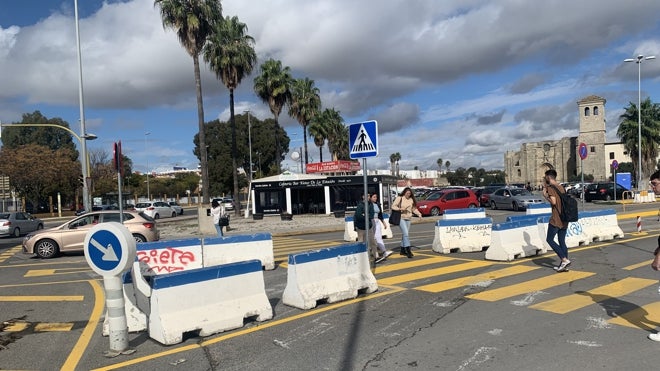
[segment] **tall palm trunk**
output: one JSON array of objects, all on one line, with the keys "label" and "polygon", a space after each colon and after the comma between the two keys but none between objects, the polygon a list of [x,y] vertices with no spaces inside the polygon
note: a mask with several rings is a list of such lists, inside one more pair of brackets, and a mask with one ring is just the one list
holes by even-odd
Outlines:
[{"label": "tall palm trunk", "polygon": [[241,205],[240,198],[238,182],[238,178],[237,161],[236,157],[237,153],[236,132],[235,118],[234,113],[234,91],[233,87],[230,91],[230,113],[232,149],[232,158],[233,180],[233,197],[236,204],[235,211],[236,217],[240,216]]},{"label": "tall palm trunk", "polygon": [[323,162],[322,151],[322,146],[320,146],[319,149],[319,162]]},{"label": "tall palm trunk", "polygon": [[[303,126],[304,135],[303,136],[304,141],[305,159],[305,165],[309,164],[308,163],[308,155],[307,136],[307,125]],[[301,169],[303,170],[302,173],[306,173],[306,169]]]},{"label": "tall palm trunk", "polygon": [[202,178],[202,201],[205,205],[210,203],[210,185],[209,181],[207,149],[205,141],[205,130],[204,115],[202,93],[201,81],[198,54],[193,57],[194,67],[194,73],[196,88],[196,95],[198,110],[199,141],[200,151],[200,158]]},{"label": "tall palm trunk", "polygon": [[279,134],[279,121],[278,123],[279,114],[275,113],[274,112],[275,126],[275,131],[276,153],[276,166],[277,174],[281,173],[280,165],[281,157],[280,141]]}]

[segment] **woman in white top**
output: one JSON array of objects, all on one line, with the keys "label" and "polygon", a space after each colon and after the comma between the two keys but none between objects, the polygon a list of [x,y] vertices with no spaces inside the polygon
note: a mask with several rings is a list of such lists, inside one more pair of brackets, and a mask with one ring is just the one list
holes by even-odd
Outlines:
[{"label": "woman in white top", "polygon": [[381,225],[385,228],[387,228],[387,224],[383,223],[382,208],[378,202],[378,195],[375,193],[369,195],[369,202],[371,202],[374,212],[373,224],[374,232],[374,237],[378,251],[380,252],[380,256],[376,259],[376,263],[384,261],[392,252],[387,250],[383,241],[382,234]]},{"label": "woman in white top", "polygon": [[216,200],[213,200],[211,204],[211,214],[213,217],[213,222],[219,236],[223,236],[222,226],[219,225],[220,217],[221,216],[225,214],[225,207]]}]

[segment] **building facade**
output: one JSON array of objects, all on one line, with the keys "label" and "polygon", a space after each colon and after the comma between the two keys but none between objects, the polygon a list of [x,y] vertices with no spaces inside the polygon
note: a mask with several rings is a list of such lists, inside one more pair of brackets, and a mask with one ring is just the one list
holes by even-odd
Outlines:
[{"label": "building facade", "polygon": [[[520,151],[507,151],[504,156],[505,168],[507,183],[529,183],[533,186],[540,186],[545,170],[554,169],[558,172],[558,181],[565,182],[581,174],[590,174],[594,176],[594,180],[606,180],[611,174],[610,165],[615,158],[618,162],[630,162],[631,160],[621,143],[606,143],[605,99],[599,96],[592,95],[578,101],[579,132],[577,137],[566,137],[562,139],[521,144]],[[579,154],[579,147],[582,142],[586,145],[586,157],[583,161]]]}]

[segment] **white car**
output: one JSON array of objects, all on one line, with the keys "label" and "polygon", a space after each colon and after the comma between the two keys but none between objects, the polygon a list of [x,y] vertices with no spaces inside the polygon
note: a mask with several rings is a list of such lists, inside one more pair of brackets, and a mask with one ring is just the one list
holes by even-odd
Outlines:
[{"label": "white car", "polygon": [[172,208],[168,203],[160,201],[156,201],[154,202],[143,202],[136,204],[135,209],[139,212],[143,212],[154,219],[158,219],[162,217],[177,217],[177,211]]},{"label": "white car", "polygon": [[168,203],[170,207],[176,211],[178,215],[182,215],[183,213],[183,208],[175,201],[171,201]]}]

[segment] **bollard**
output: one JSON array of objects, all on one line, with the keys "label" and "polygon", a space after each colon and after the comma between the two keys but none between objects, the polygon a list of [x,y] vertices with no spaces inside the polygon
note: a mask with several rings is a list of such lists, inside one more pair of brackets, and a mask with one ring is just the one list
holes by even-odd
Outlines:
[{"label": "bollard", "polygon": [[639,216],[637,216],[637,232],[641,232],[641,217]]}]

